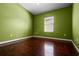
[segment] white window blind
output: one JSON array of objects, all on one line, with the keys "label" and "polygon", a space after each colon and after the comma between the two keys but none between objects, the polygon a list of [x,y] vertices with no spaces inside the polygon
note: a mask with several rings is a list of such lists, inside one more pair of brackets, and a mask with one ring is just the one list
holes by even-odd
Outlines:
[{"label": "white window blind", "polygon": [[45,17],[44,20],[44,32],[53,32],[54,30],[54,17],[52,16],[50,17]]}]

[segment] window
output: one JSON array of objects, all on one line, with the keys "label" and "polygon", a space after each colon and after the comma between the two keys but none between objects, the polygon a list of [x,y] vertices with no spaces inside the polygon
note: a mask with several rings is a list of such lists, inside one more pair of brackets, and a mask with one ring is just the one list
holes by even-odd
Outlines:
[{"label": "window", "polygon": [[53,32],[54,30],[54,17],[52,16],[50,17],[45,17],[44,20],[44,32]]}]

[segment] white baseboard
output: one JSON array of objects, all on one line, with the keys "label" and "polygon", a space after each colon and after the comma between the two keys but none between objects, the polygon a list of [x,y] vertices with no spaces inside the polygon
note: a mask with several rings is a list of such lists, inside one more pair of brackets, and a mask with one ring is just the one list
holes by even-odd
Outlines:
[{"label": "white baseboard", "polygon": [[33,36],[29,36],[21,38],[13,39],[6,41],[0,42],[0,45],[3,44],[16,41],[24,39],[31,38]]},{"label": "white baseboard", "polygon": [[53,39],[60,40],[69,41],[73,41],[71,39],[67,39],[59,38],[50,37],[40,36],[31,36],[33,37],[44,38]]},{"label": "white baseboard", "polygon": [[78,53],[79,53],[79,49],[78,48],[73,41],[72,42]]},{"label": "white baseboard", "polygon": [[40,36],[29,36],[21,38],[13,39],[6,41],[0,42],[0,44],[9,43],[10,42],[17,41],[23,39],[25,39],[33,37],[45,38],[53,39],[60,40],[71,41],[73,41],[71,39],[67,39],[57,38],[50,37]]}]

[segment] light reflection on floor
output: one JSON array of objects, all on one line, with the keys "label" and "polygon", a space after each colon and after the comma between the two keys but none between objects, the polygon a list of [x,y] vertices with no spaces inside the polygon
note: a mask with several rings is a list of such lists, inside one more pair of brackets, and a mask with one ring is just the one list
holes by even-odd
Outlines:
[{"label": "light reflection on floor", "polygon": [[54,46],[50,44],[46,43],[44,45],[44,55],[47,56],[53,56],[54,54]]}]

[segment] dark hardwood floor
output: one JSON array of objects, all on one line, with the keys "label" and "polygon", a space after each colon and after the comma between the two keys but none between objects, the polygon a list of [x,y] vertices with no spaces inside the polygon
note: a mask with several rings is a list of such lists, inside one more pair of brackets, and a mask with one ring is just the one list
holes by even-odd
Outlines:
[{"label": "dark hardwood floor", "polygon": [[9,44],[5,43],[7,44],[0,45],[0,56],[78,56],[78,53],[72,43],[72,42],[60,40],[50,39],[43,38],[39,38],[33,37],[34,38],[25,39],[15,42],[7,43]]}]

